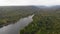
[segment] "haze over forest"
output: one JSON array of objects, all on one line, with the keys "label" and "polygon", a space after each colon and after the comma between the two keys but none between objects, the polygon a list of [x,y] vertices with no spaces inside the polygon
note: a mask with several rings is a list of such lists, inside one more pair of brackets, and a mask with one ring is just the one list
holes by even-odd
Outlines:
[{"label": "haze over forest", "polygon": [[40,5],[34,6],[36,5],[32,5],[28,6],[0,6],[0,28],[1,28],[10,24],[14,24],[15,23],[19,21],[17,20],[20,20],[22,18],[27,17],[34,14],[33,18],[32,16],[33,21],[23,28],[24,29],[19,30],[20,34],[60,34],[60,5],[48,6],[41,5],[39,6]]}]

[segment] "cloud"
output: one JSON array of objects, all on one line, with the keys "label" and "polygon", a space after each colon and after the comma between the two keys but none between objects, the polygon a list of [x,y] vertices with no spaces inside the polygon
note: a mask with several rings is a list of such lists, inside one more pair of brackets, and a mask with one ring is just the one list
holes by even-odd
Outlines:
[{"label": "cloud", "polygon": [[53,5],[60,5],[60,0],[0,0],[0,6],[3,6],[8,5],[6,6],[11,5],[48,5],[46,6]]}]

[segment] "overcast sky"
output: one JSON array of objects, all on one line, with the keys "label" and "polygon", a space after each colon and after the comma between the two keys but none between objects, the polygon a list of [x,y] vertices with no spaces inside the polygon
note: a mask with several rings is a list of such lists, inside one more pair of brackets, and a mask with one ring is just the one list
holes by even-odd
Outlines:
[{"label": "overcast sky", "polygon": [[44,5],[48,6],[55,5],[60,5],[60,0],[0,0],[0,6],[6,6],[17,5],[21,5],[19,6],[24,5]]}]

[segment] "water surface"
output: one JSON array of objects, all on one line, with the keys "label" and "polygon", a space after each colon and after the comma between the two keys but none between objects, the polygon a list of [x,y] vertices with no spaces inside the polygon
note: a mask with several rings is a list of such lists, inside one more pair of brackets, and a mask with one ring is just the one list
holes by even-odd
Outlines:
[{"label": "water surface", "polygon": [[32,15],[33,16],[29,16],[25,18],[21,18],[17,23],[8,25],[1,28],[0,29],[0,34],[19,34],[20,29],[24,28],[26,26],[33,21],[32,17],[34,16]]}]

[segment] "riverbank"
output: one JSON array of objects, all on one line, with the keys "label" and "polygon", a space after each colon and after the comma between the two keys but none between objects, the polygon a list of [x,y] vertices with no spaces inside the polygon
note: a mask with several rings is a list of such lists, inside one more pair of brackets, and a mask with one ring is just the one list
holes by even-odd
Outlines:
[{"label": "riverbank", "polygon": [[[26,15],[22,16],[24,15],[20,16],[16,16],[19,18],[16,18],[10,21],[9,20],[3,21],[5,22],[0,24],[0,28],[4,26],[6,26],[10,24],[13,24],[20,20],[22,18],[30,16],[28,15],[32,15],[32,14],[28,14]],[[13,18],[13,17],[12,16],[12,18]]]},{"label": "riverbank", "polygon": [[32,6],[2,6],[4,7],[0,7],[0,27],[13,23],[15,23],[21,18],[23,18],[33,14],[35,12],[36,12],[34,7]]},{"label": "riverbank", "polygon": [[30,15],[30,16],[19,19],[16,23],[12,24],[10,24],[1,28],[0,29],[0,34],[19,34],[19,30],[22,29],[34,20],[32,19],[33,15]]},{"label": "riverbank", "polygon": [[46,13],[42,12],[44,13],[39,13],[35,14],[34,18],[33,16],[33,20],[28,26],[27,25],[24,29],[20,30],[20,34],[60,34],[60,13],[53,12],[49,13]]}]

